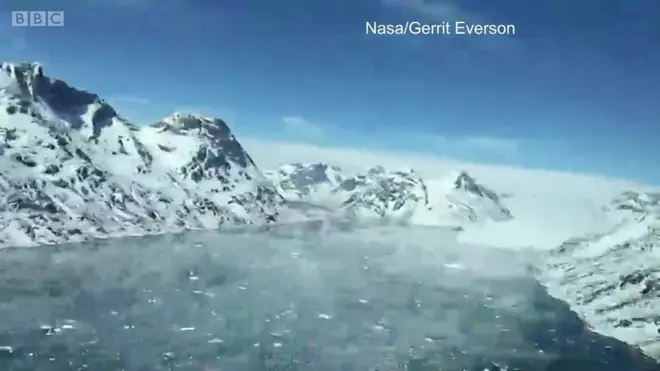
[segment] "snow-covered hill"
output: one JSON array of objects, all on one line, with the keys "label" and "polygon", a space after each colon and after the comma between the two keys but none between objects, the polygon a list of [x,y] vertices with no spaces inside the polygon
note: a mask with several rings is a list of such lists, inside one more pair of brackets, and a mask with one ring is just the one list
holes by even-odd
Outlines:
[{"label": "snow-covered hill", "polygon": [[623,214],[620,223],[607,232],[578,237],[567,241],[552,251],[541,269],[539,278],[548,288],[551,295],[565,301],[597,331],[637,346],[653,357],[660,358],[660,216],[660,194],[654,193],[625,192],[612,203],[610,210]]},{"label": "snow-covered hill", "polygon": [[276,221],[283,199],[262,174],[223,121],[191,115],[176,114],[150,127],[138,128],[119,116],[115,110],[97,95],[73,88],[63,81],[46,77],[42,67],[36,64],[14,64],[4,63],[0,72],[0,246],[32,245],[46,243],[57,243],[88,238],[173,231],[184,228],[216,228],[225,224],[263,223]]},{"label": "snow-covered hill", "polygon": [[505,207],[497,194],[479,183],[465,172],[450,173],[444,177],[427,181],[412,169],[388,170],[381,166],[373,167],[356,174],[348,174],[338,167],[322,163],[294,163],[265,173],[274,183],[281,194],[290,199],[318,203],[355,218],[362,219],[378,218],[424,225],[460,226],[484,220],[504,221],[512,218],[511,212]]}]

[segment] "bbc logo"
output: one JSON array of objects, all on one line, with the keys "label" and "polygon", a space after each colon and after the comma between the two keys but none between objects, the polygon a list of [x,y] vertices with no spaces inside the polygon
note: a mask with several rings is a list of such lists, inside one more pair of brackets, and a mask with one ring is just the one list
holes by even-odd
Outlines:
[{"label": "bbc logo", "polygon": [[12,26],[19,27],[19,26],[26,27],[59,27],[64,26],[64,11],[12,11]]}]

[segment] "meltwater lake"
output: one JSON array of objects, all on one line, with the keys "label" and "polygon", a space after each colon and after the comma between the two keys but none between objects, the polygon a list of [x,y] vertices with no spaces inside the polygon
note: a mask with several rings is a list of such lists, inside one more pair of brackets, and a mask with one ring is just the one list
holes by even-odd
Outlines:
[{"label": "meltwater lake", "polygon": [[550,297],[534,279],[529,267],[535,258],[529,253],[455,243],[449,231],[391,226],[362,230],[310,231],[303,228],[276,228],[269,231],[191,232],[177,235],[136,237],[36,248],[7,249],[0,251],[0,371],[50,371],[71,370],[116,371],[187,370],[194,371],[245,370],[384,371],[393,370],[456,371],[513,370],[536,371],[660,371],[658,364],[621,342],[592,333],[565,304]]}]

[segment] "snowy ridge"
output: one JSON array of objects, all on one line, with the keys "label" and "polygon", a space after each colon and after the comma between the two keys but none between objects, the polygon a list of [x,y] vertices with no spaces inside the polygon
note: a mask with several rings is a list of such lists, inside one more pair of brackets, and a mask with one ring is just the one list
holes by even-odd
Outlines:
[{"label": "snowy ridge", "polygon": [[651,357],[660,358],[660,279],[660,215],[657,211],[660,204],[660,195],[653,193],[626,192],[612,202],[612,209],[619,213],[625,213],[623,221],[609,232],[571,239],[555,249],[546,260],[539,277],[552,295],[566,302],[597,331],[639,347]]},{"label": "snowy ridge", "polygon": [[216,228],[226,224],[248,224],[276,221],[283,199],[265,179],[222,120],[177,114],[150,127],[138,128],[119,116],[116,111],[97,95],[76,89],[59,80],[46,77],[38,64],[4,64],[0,76],[0,246],[16,246],[66,242],[92,238],[174,231],[186,228]]},{"label": "snowy ridge", "polygon": [[464,171],[452,173],[443,178],[426,181],[413,169],[388,170],[381,166],[372,167],[361,173],[350,175],[346,173],[339,167],[321,163],[311,164],[295,164],[281,166],[276,170],[265,173],[286,198],[323,204],[353,219],[386,219],[394,221],[425,225],[437,225],[461,227],[466,224],[478,222],[484,220],[503,221],[512,219],[511,212],[505,207],[497,194],[479,183]]},{"label": "snowy ridge", "polygon": [[346,176],[339,167],[321,163],[294,163],[292,164],[284,165],[277,169],[264,172],[265,176],[272,180],[280,193],[286,198],[292,200],[298,200],[311,197],[323,203],[323,201],[332,202],[333,192],[344,180]]},{"label": "snowy ridge", "polygon": [[409,220],[416,211],[421,208],[429,207],[428,191],[422,178],[411,169],[405,169],[389,172],[380,167],[370,169],[366,175],[359,175],[341,184],[340,189],[346,191],[352,191],[350,197],[343,203],[342,207],[353,216],[362,217],[368,217],[391,218],[397,220]]}]

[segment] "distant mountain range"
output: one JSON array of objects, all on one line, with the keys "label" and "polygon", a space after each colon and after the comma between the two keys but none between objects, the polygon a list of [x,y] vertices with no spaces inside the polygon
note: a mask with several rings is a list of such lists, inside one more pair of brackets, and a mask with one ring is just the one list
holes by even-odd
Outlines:
[{"label": "distant mountain range", "polygon": [[371,168],[360,174],[346,174],[339,167],[321,163],[311,164],[297,163],[283,166],[276,170],[265,172],[266,176],[272,179],[278,190],[285,198],[310,202],[325,205],[353,218],[387,218],[400,223],[405,222],[418,224],[459,227],[467,223],[477,222],[486,219],[504,221],[512,218],[511,212],[503,205],[498,195],[493,191],[478,183],[465,172],[460,172],[427,182],[412,169],[405,169],[389,171],[382,167]]}]

